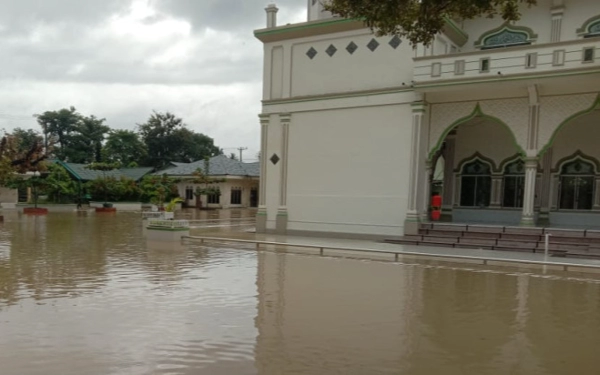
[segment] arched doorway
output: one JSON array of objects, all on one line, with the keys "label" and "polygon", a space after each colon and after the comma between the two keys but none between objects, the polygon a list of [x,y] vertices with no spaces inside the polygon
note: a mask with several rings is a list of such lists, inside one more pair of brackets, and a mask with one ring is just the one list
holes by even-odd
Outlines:
[{"label": "arched doorway", "polygon": [[585,161],[581,159],[577,159],[563,165],[560,172],[559,193],[559,210],[593,210],[594,194],[595,174],[594,165],[590,162]]},{"label": "arched doorway", "polygon": [[[522,151],[509,127],[497,119],[486,115],[477,110],[472,115],[446,130],[442,140],[430,154],[432,162],[438,156],[444,159],[443,181],[435,187],[442,191],[442,220],[463,223],[490,223],[519,224],[521,216],[516,204],[509,213],[503,216],[495,212],[503,210],[503,179],[504,171],[498,167],[506,161],[515,159],[515,155],[521,155]],[[513,201],[522,203],[522,197],[514,197]],[[436,167],[433,171],[435,177],[438,172]],[[514,192],[522,195],[523,189]]]}]

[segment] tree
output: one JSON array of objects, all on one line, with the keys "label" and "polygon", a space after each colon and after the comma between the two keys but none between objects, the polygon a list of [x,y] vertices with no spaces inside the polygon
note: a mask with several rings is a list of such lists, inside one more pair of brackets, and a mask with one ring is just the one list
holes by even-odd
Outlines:
[{"label": "tree", "polygon": [[146,159],[146,164],[155,167],[159,169],[165,167],[170,162],[190,162],[201,159],[206,156],[213,156],[222,153],[220,149],[214,145],[213,139],[205,135],[190,131],[183,122],[183,120],[168,112],[164,113],[160,113],[154,112],[150,117],[146,123],[138,125],[140,135],[147,148],[148,155]]},{"label": "tree", "polygon": [[229,158],[232,160],[238,160],[238,156],[234,153],[230,153]]},{"label": "tree", "polygon": [[140,198],[144,202],[152,202],[162,208],[163,203],[179,196],[177,188],[178,179],[169,177],[165,174],[161,175],[163,176],[151,175],[146,176],[140,181],[139,185],[141,192]]},{"label": "tree", "polygon": [[43,131],[45,148],[47,148],[55,143],[57,144],[54,151],[55,156],[60,160],[66,160],[66,156],[71,139],[72,133],[77,130],[78,125],[81,120],[81,116],[73,106],[68,109],[62,109],[58,111],[47,111],[40,115],[35,115],[38,123],[41,127]]},{"label": "tree", "polygon": [[441,32],[447,19],[471,19],[482,16],[491,17],[499,15],[506,21],[515,21],[520,19],[519,5],[523,4],[530,6],[537,4],[537,0],[332,0],[325,3],[325,9],[335,14],[346,18],[361,19],[373,30],[379,35],[396,35],[407,38],[414,45],[421,43],[429,45],[437,33]]},{"label": "tree", "polygon": [[63,154],[66,160],[70,162],[83,164],[94,163],[98,163],[102,161],[102,145],[106,135],[110,130],[109,126],[104,125],[105,119],[99,119],[92,115],[88,117],[81,116],[79,122],[77,123],[73,133],[70,137]]},{"label": "tree", "polygon": [[42,144],[43,138],[40,133],[32,129],[14,128],[11,134],[15,141],[16,152],[23,153],[29,150],[36,144]]},{"label": "tree", "polygon": [[77,194],[77,187],[70,175],[61,165],[55,164],[50,164],[48,167],[48,173],[44,182],[45,191],[51,201],[59,203],[63,202],[65,198],[69,199],[73,197]]},{"label": "tree", "polygon": [[120,167],[119,163],[93,163],[86,166],[86,168],[91,170],[102,171],[104,177],[92,181],[93,184],[88,185],[97,192],[101,192],[104,196],[104,200],[103,207],[111,207],[111,205],[107,202],[109,194],[118,194],[113,192],[113,188],[115,184],[112,183],[115,178],[111,176],[109,180],[106,175],[106,172],[111,171]]},{"label": "tree", "polygon": [[112,130],[109,134],[103,150],[103,159],[109,162],[118,162],[124,165],[128,166],[141,163],[147,156],[147,151],[146,146],[140,139],[139,135],[135,132],[128,130]]}]

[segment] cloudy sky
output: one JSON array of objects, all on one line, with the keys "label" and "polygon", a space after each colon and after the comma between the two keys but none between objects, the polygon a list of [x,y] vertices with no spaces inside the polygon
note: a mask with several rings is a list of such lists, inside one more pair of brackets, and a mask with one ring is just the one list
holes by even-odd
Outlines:
[{"label": "cloudy sky", "polygon": [[[10,131],[13,127],[38,128],[33,114],[73,106],[83,114],[106,118],[107,124],[114,128],[133,129],[148,118],[152,110],[170,111],[183,118],[189,128],[213,137],[217,145],[230,154],[237,147],[248,147],[244,160],[255,159],[259,148],[259,125],[257,115],[260,111],[262,68],[262,44],[253,37],[253,30],[265,27],[264,7],[271,1],[255,0],[0,0],[0,127]],[[279,0],[279,24],[304,21],[306,17],[306,0]]]}]

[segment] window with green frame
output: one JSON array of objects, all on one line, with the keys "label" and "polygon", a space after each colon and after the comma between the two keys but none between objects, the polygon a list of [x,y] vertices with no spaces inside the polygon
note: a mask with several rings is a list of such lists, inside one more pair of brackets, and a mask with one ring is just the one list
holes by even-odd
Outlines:
[{"label": "window with green frame", "polygon": [[475,161],[465,164],[462,169],[461,180],[461,201],[460,205],[466,207],[487,207],[490,205],[491,193],[491,169],[490,165],[480,160],[475,160]]}]

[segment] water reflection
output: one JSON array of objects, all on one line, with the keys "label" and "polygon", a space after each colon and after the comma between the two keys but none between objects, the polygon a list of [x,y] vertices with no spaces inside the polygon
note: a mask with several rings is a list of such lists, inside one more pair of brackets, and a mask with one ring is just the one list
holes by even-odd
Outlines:
[{"label": "water reflection", "polygon": [[369,374],[596,374],[596,354],[600,341],[600,285],[596,280],[440,267],[430,263],[410,265],[270,252],[255,252],[252,248],[145,243],[140,216],[119,213],[115,216],[66,214],[37,217],[16,215],[0,226],[0,362],[2,375],[71,374]]}]

